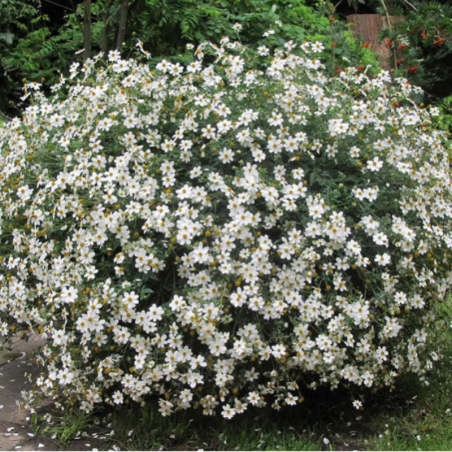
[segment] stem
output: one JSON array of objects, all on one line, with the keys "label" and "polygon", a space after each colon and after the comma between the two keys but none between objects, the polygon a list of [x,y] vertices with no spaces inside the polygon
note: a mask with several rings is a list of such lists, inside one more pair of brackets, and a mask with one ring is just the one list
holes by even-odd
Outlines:
[{"label": "stem", "polygon": [[335,67],[335,62],[336,52],[335,48],[337,48],[333,45],[334,41],[334,35],[333,22],[330,22],[331,34],[332,55],[332,68],[334,71]]},{"label": "stem", "polygon": [[[385,0],[380,0],[380,1],[385,12],[386,17],[387,21],[388,28],[392,36],[393,29],[389,13],[386,5]],[[396,71],[398,67],[397,65],[397,61],[395,49],[393,47],[392,51],[394,60],[394,68]]]},{"label": "stem", "polygon": [[[335,68],[335,64],[336,52],[335,48],[333,44],[334,40],[334,22],[330,20],[330,35],[332,50],[332,59],[331,63],[333,71]],[[331,5],[331,4],[330,0],[324,0],[324,4],[325,12],[328,18],[332,18],[333,14],[335,11],[335,7]]]},{"label": "stem", "polygon": [[407,0],[402,0],[403,2],[409,6],[415,11],[417,11],[417,8],[411,3]]}]

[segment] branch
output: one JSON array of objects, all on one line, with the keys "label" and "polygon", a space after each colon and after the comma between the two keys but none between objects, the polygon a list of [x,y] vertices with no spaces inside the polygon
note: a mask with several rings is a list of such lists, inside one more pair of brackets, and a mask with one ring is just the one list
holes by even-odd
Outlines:
[{"label": "branch", "polygon": [[[386,17],[387,21],[388,28],[391,34],[392,34],[393,28],[392,30],[392,25],[389,13],[386,5],[385,0],[380,0],[380,1],[385,12]],[[395,50],[393,47],[392,51],[394,59],[394,69],[397,70],[397,60]]]},{"label": "branch", "polygon": [[416,6],[415,6],[407,0],[402,0],[403,2],[409,6],[415,11],[417,11],[417,10]]}]

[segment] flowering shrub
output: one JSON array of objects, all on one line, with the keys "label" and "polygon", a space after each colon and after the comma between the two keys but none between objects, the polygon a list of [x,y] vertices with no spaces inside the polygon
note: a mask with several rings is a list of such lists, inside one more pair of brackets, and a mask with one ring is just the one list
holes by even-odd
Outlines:
[{"label": "flowering shrub", "polygon": [[4,338],[36,329],[47,339],[39,355],[44,370],[30,399],[39,393],[91,411],[99,402],[120,405],[129,401],[144,403],[157,396],[162,415],[191,407],[230,418],[250,407],[293,405],[302,400],[304,391],[319,384],[376,388],[393,384],[398,375],[407,370],[424,379],[436,355],[428,351],[428,330],[433,321],[432,302],[443,299],[451,286],[450,251],[452,245],[449,159],[440,132],[430,129],[430,116],[437,111],[418,108],[409,98],[418,91],[401,78],[392,84],[386,71],[372,78],[351,68],[330,79],[322,74],[322,44],[302,43],[297,57],[290,42],[273,55],[249,56],[247,48],[225,38],[219,47],[204,42],[194,53],[193,61],[185,67],[162,60],[154,69],[111,52],[107,61],[89,60],[81,69],[73,65],[69,80],[62,79],[52,99],[46,99],[32,83],[28,88],[35,100],[22,116],[0,130],[0,197],[1,219],[0,330]]}]

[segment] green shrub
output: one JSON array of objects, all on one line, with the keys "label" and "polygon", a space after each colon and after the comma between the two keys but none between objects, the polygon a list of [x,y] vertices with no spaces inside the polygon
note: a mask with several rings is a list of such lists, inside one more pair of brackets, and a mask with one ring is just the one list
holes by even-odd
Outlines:
[{"label": "green shrub", "polygon": [[452,133],[452,96],[442,99],[438,106],[439,110],[439,114],[436,119],[435,123],[437,127],[447,132]]}]

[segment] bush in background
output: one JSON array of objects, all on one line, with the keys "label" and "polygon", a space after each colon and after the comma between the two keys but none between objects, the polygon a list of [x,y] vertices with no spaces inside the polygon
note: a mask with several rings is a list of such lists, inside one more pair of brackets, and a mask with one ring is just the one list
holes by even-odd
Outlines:
[{"label": "bush in background", "polygon": [[382,39],[394,54],[396,65],[396,74],[407,77],[411,82],[423,88],[426,93],[428,99],[437,100],[452,94],[452,10],[452,5],[443,5],[437,2],[415,2],[412,8],[405,12],[403,21],[399,21],[393,25],[393,30],[385,29],[382,33]]},{"label": "bush in background", "polygon": [[[92,54],[117,49],[125,56],[134,50],[138,36],[147,50],[155,57],[155,65],[163,57],[175,62],[184,53],[187,42],[198,44],[206,40],[219,44],[223,36],[237,36],[245,44],[257,48],[262,45],[278,47],[290,39],[300,43],[306,40],[321,40],[330,54],[329,69],[333,72],[342,66],[376,64],[375,56],[367,49],[361,48],[358,41],[352,37],[344,23],[328,20],[331,12],[328,8],[307,6],[304,0],[289,1],[285,0],[210,1],[200,2],[189,0],[137,0],[129,4],[123,45],[118,48],[116,42],[121,2],[117,0],[91,0],[91,23],[90,27]],[[22,107],[18,106],[24,78],[28,82],[42,83],[45,93],[50,94],[50,87],[58,81],[62,73],[67,73],[72,62],[77,60],[82,63],[84,42],[84,8],[80,2],[66,8],[64,17],[50,16],[30,6],[26,8],[17,0],[3,0],[0,4],[0,31],[9,27],[20,28],[20,33],[6,35],[11,39],[7,47],[2,47],[2,36],[0,32],[0,59],[7,73],[0,99],[0,110],[7,111],[12,116],[17,114]],[[52,4],[44,3],[45,8],[50,15]],[[273,29],[273,35],[262,36],[268,29]],[[2,5],[7,14],[2,14]],[[20,15],[19,10],[28,13]],[[58,11],[62,6],[54,6]]]}]

